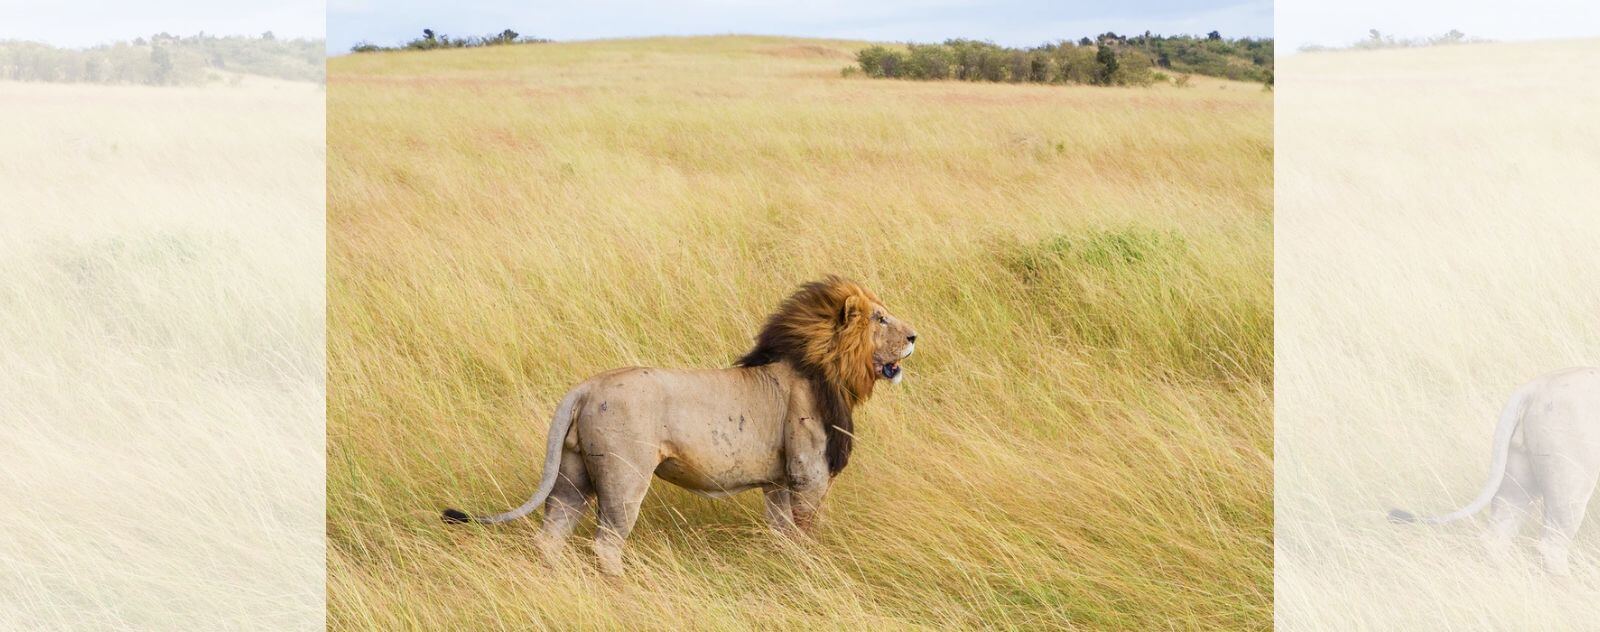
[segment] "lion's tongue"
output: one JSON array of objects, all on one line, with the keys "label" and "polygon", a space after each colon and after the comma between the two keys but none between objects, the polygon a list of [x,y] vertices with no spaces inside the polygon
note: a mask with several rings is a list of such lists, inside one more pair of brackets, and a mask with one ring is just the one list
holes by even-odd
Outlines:
[{"label": "lion's tongue", "polygon": [[885,378],[892,379],[901,372],[897,362],[891,362],[883,365],[881,370],[882,374]]}]

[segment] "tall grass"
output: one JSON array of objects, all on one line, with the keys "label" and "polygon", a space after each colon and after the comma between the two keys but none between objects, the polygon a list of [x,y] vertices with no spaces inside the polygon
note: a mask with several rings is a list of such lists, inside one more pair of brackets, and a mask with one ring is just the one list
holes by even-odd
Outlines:
[{"label": "tall grass", "polygon": [[1559,583],[1545,576],[1528,541],[1512,564],[1497,567],[1479,545],[1482,518],[1434,528],[1388,525],[1383,512],[1393,506],[1433,513],[1464,506],[1486,482],[1496,415],[1517,386],[1551,370],[1600,362],[1599,217],[1587,183],[1600,165],[1600,137],[1591,121],[1600,83],[1573,80],[1580,69],[1589,69],[1600,42],[1591,40],[1301,55],[1285,60],[1279,92],[1278,228],[1277,621],[1282,629],[1585,629],[1600,617],[1600,540],[1592,523],[1577,538],[1572,582]]},{"label": "tall grass", "polygon": [[321,628],[324,620],[323,467],[323,100],[316,85],[253,78],[227,88],[59,85],[0,82],[0,144],[8,153],[0,173],[0,442],[0,503],[6,511],[0,551],[0,630]]},{"label": "tall grass", "polygon": [[[1271,611],[1271,97],[1252,85],[1197,79],[1198,90],[876,82],[838,77],[860,42],[724,37],[611,41],[341,57],[329,62],[329,624],[336,629],[789,628],[1265,628]],[[614,583],[600,579],[580,538],[569,563],[548,569],[531,544],[536,520],[486,530],[439,525],[437,508],[496,509],[520,503],[536,486],[550,411],[563,392],[592,373],[625,364],[724,367],[747,348],[764,314],[797,284],[832,271],[862,280],[923,336],[901,387],[883,389],[857,414],[857,454],[832,488],[816,543],[798,547],[766,535],[757,494],[712,501],[657,482],[628,546],[629,577]]]}]

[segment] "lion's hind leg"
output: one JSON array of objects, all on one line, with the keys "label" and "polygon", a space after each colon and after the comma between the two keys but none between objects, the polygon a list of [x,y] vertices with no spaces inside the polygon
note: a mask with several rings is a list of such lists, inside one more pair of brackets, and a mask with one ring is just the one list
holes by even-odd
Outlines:
[{"label": "lion's hind leg", "polygon": [[605,575],[618,576],[623,575],[622,554],[625,541],[635,524],[658,462],[652,446],[648,452],[642,449],[631,455],[615,451],[604,454],[592,454],[588,456],[588,463],[597,499],[599,524],[595,536],[594,549],[600,569]]},{"label": "lion's hind leg", "polygon": [[537,541],[539,551],[546,561],[553,563],[559,560],[566,541],[586,513],[593,490],[582,455],[574,447],[563,450],[557,482],[545,504],[545,511]]},{"label": "lion's hind leg", "polygon": [[1569,574],[1568,561],[1570,545],[1585,516],[1587,506],[1595,490],[1596,477],[1600,475],[1595,464],[1585,464],[1561,454],[1542,458],[1538,468],[1544,508],[1544,531],[1538,546],[1551,575],[1564,576]]},{"label": "lion's hind leg", "polygon": [[1491,556],[1497,563],[1509,560],[1514,538],[1520,533],[1524,519],[1528,516],[1535,498],[1529,459],[1524,449],[1514,446],[1509,450],[1505,476],[1492,502],[1488,527],[1483,535],[1483,541]]}]

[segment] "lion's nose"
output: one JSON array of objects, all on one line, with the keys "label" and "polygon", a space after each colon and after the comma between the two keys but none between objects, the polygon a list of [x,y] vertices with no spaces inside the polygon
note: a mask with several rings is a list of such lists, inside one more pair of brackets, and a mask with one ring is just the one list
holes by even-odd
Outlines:
[{"label": "lion's nose", "polygon": [[917,336],[914,334],[907,336],[907,341],[910,343],[915,343]]}]

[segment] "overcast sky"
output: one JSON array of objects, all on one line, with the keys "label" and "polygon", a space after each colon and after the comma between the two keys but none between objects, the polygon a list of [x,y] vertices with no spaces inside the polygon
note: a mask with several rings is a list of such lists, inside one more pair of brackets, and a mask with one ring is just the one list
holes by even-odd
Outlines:
[{"label": "overcast sky", "polygon": [[1470,36],[1507,41],[1600,36],[1600,3],[1590,0],[1280,0],[1276,3],[1277,49],[1280,53],[1292,51],[1305,44],[1346,45],[1362,38],[1373,28],[1402,37],[1423,37],[1457,29]]},{"label": "overcast sky", "polygon": [[1106,32],[1204,33],[1216,29],[1228,36],[1271,36],[1273,25],[1272,0],[1064,0],[888,0],[864,1],[826,0],[807,2],[792,0],[680,0],[662,3],[645,0],[601,0],[554,2],[519,0],[464,0],[456,2],[421,0],[328,0],[328,50],[341,53],[360,40],[392,45],[420,35],[422,27],[453,35],[484,35],[510,28],[527,35],[564,40],[669,35],[728,34],[766,34],[895,41],[940,41],[953,37],[988,39],[1007,45],[1030,45]]},{"label": "overcast sky", "polygon": [[325,2],[319,0],[0,0],[0,39],[19,39],[45,42],[59,46],[82,47],[145,36],[163,31],[179,35],[192,35],[202,31],[218,35],[247,34],[257,35],[270,29],[279,37],[322,37],[325,29]]},{"label": "overcast sky", "polygon": [[1308,43],[1339,45],[1359,40],[1372,27],[1404,37],[1423,37],[1456,28],[1472,36],[1503,40],[1600,36],[1600,12],[1591,0],[1283,0],[1092,0],[879,0],[874,2],[770,0],[568,0],[562,3],[527,0],[247,0],[0,0],[0,39],[31,39],[67,46],[86,46],[164,31],[173,33],[256,34],[269,29],[285,37],[328,37],[330,51],[341,52],[359,40],[392,45],[416,36],[423,27],[454,35],[485,34],[511,28],[525,34],[564,40],[659,35],[746,33],[848,38],[888,41],[937,41],[952,37],[986,38],[1007,45],[1026,45],[1111,31],[1126,33],[1199,34],[1215,29],[1230,37],[1275,35],[1282,53]]}]

